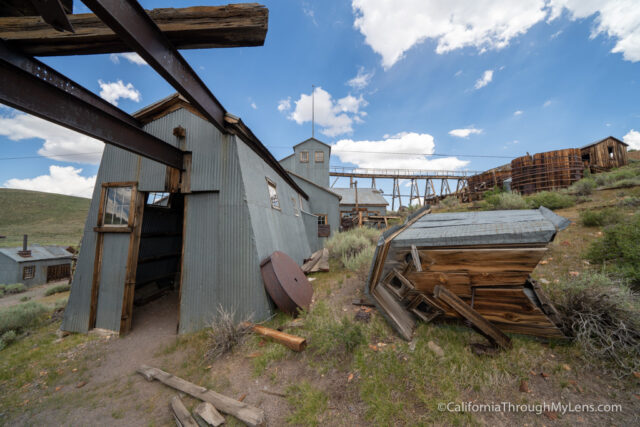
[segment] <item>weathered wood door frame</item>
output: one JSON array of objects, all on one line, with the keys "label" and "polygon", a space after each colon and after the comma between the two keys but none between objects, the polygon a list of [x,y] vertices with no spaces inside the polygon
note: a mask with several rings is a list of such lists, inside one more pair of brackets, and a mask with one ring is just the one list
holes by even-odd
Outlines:
[{"label": "weathered wood door frame", "polygon": [[[130,237],[128,252],[123,296],[121,320],[118,333],[125,334],[130,330],[131,325],[139,246],[144,206],[144,193],[138,191],[137,182],[109,182],[102,184],[100,203],[98,211],[97,225],[93,230],[98,233],[96,244],[92,282],[89,322],[88,329],[93,329],[96,325],[100,277],[102,266],[102,257],[105,233],[129,233]],[[112,187],[128,187],[132,189],[128,221],[127,225],[119,226],[104,226],[104,212],[107,190]]]}]

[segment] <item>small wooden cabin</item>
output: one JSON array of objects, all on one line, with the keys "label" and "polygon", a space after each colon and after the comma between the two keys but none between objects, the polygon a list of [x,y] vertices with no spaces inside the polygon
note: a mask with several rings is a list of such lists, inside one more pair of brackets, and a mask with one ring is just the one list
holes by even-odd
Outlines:
[{"label": "small wooden cabin", "polygon": [[582,161],[585,168],[589,168],[594,173],[600,171],[623,166],[628,164],[627,148],[628,144],[612,136],[608,137],[580,148]]}]

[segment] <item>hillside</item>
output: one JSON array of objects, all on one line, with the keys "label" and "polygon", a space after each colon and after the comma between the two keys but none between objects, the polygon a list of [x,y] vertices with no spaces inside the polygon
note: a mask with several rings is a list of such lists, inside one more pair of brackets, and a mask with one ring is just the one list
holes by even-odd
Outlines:
[{"label": "hillside", "polygon": [[22,234],[29,234],[29,242],[41,244],[73,245],[78,246],[90,204],[90,199],[40,192],[9,189],[0,189],[0,234],[7,237],[0,240],[0,247],[15,246],[22,245]]}]

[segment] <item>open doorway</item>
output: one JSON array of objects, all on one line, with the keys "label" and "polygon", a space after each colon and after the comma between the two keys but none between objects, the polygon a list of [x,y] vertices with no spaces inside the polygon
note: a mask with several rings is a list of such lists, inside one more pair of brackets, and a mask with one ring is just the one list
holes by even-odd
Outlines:
[{"label": "open doorway", "polygon": [[183,231],[184,195],[179,193],[156,193],[152,192],[146,194],[138,255],[133,305],[132,329],[150,321],[156,322],[160,321],[177,332],[179,309],[179,294],[180,284]]}]

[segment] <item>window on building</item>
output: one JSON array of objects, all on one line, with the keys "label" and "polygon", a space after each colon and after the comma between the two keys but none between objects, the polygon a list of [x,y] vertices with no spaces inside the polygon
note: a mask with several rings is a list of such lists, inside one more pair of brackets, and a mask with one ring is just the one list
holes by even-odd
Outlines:
[{"label": "window on building", "polygon": [[103,226],[124,226],[128,225],[131,203],[132,187],[106,187],[106,198],[104,208]]},{"label": "window on building", "polygon": [[315,154],[315,162],[318,163],[323,163],[324,161],[324,152],[322,151],[316,151]]},{"label": "window on building", "polygon": [[33,279],[35,276],[35,266],[27,266],[23,267],[23,275],[22,279],[24,280]]},{"label": "window on building", "polygon": [[268,189],[271,206],[274,209],[276,209],[281,210],[278,197],[276,189],[276,185],[274,182],[267,178]]},{"label": "window on building", "polygon": [[307,151],[301,151],[300,154],[300,162],[303,163],[308,163],[309,161],[309,152]]},{"label": "window on building", "polygon": [[298,205],[294,197],[291,197],[292,204],[295,217],[300,215],[300,210],[298,207]]},{"label": "window on building", "polygon": [[614,159],[614,151],[613,147],[609,146],[608,149],[609,158],[612,159]]},{"label": "window on building", "polygon": [[327,215],[325,214],[315,214],[318,218],[318,225],[324,225],[328,224],[327,217]]},{"label": "window on building", "polygon": [[149,192],[147,199],[147,205],[157,207],[170,207],[169,202],[170,197],[170,193],[166,192]]}]

